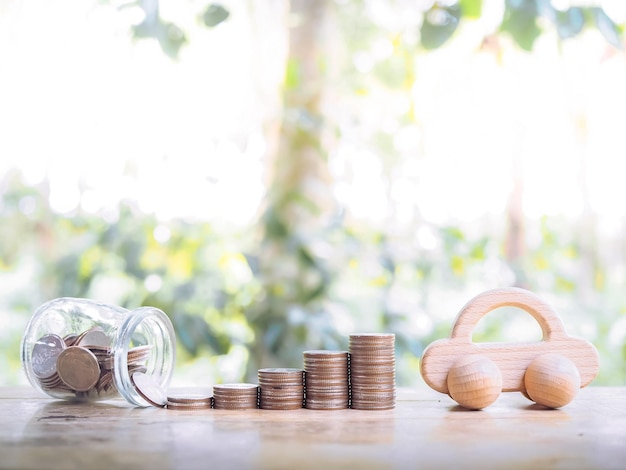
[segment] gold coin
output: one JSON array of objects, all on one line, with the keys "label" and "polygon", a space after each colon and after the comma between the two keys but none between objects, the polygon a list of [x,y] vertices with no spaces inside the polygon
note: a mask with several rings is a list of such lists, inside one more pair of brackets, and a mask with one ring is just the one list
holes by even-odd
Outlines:
[{"label": "gold coin", "polygon": [[60,378],[64,384],[76,391],[81,392],[87,391],[94,387],[98,381],[100,376],[100,367],[97,359],[93,353],[87,349],[79,346],[70,346],[62,351],[57,358],[57,371]]}]

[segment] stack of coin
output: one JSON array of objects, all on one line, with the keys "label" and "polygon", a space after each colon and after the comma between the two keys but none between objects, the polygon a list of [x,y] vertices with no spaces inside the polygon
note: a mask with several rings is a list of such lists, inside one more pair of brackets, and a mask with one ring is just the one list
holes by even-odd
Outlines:
[{"label": "stack of coin", "polygon": [[[32,369],[43,390],[52,392],[73,394],[78,398],[102,398],[116,394],[113,378],[113,357],[106,334],[99,328],[92,328],[79,334],[71,334],[62,338],[55,334],[47,334],[40,338],[34,345],[31,358]],[[145,372],[145,364],[151,352],[151,346],[147,345],[129,349],[127,358],[129,374],[140,371]]]},{"label": "stack of coin", "polygon": [[214,385],[213,390],[213,407],[216,409],[254,409],[258,408],[258,400],[259,388],[257,384],[243,383],[236,383],[232,384],[224,384]]},{"label": "stack of coin", "polygon": [[169,409],[178,410],[193,410],[209,409],[213,407],[213,398],[212,396],[200,393],[181,393],[177,394],[168,394],[166,407]]},{"label": "stack of coin", "polygon": [[258,370],[258,377],[260,389],[260,408],[264,409],[279,410],[289,410],[298,409],[303,407],[304,391],[303,370],[290,368],[268,368]]},{"label": "stack of coin", "polygon": [[351,391],[351,407],[355,409],[368,410],[378,410],[391,409],[395,407],[395,334],[379,334],[367,333],[350,335],[350,369]]},{"label": "stack of coin", "polygon": [[348,355],[347,351],[312,350],[304,352],[305,408],[310,409],[327,410],[344,409],[349,407],[349,384]]}]

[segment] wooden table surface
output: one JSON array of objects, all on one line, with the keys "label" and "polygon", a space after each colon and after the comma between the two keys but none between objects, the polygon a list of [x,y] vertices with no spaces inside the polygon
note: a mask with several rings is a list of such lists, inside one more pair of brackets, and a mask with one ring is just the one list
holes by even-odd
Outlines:
[{"label": "wooden table surface", "polygon": [[535,469],[559,468],[568,469],[626,469],[626,388],[602,388],[593,386],[581,390],[576,399],[561,410],[540,409],[517,393],[504,394],[490,407],[482,411],[466,411],[456,407],[449,397],[427,390],[399,390],[396,409],[388,411],[316,411],[312,410],[282,411],[255,410],[243,411],[216,410],[178,411],[150,408],[133,408],[120,401],[96,404],[68,403],[41,396],[29,388],[0,388],[0,468],[5,469],[188,469],[195,468],[230,469],[243,468],[278,469],[464,468]]}]

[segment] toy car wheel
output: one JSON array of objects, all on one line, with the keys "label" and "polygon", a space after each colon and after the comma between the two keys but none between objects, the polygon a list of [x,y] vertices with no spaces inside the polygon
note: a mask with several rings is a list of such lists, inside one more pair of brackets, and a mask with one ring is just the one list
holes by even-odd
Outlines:
[{"label": "toy car wheel", "polygon": [[549,408],[559,408],[566,405],[575,398],[581,383],[580,374],[575,364],[567,358],[558,354],[543,354],[534,359],[527,368],[524,378],[524,382],[527,394],[534,401],[539,404]]},{"label": "toy car wheel", "polygon": [[458,404],[466,408],[476,410],[484,408],[493,403],[499,396],[502,390],[502,376],[501,372],[494,362],[483,356],[476,355],[462,358],[455,363],[448,373],[447,379],[447,383],[449,394]]}]

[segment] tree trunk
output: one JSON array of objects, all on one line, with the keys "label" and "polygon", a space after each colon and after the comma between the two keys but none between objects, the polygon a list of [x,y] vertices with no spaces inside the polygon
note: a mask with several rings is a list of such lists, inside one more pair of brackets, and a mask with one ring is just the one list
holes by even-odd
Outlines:
[{"label": "tree trunk", "polygon": [[249,319],[255,331],[255,348],[248,367],[248,377],[252,376],[256,368],[280,365],[284,366],[301,364],[302,347],[306,344],[308,332],[305,324],[291,321],[290,312],[296,310],[307,315],[316,310],[327,288],[328,280],[323,267],[310,248],[310,241],[316,232],[322,230],[333,208],[331,183],[328,170],[324,138],[323,95],[328,83],[324,65],[328,49],[325,45],[325,31],[329,8],[329,1],[292,0],[290,4],[289,25],[289,44],[283,93],[283,110],[275,146],[270,142],[270,153],[268,163],[268,189],[262,216],[261,231],[262,242],[258,258],[259,277],[264,292],[263,299],[250,311]]}]

